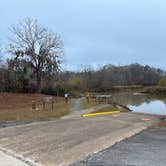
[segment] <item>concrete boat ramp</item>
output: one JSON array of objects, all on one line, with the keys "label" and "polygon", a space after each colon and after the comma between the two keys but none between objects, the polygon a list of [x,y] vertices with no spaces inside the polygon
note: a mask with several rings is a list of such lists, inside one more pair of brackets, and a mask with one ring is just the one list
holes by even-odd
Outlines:
[{"label": "concrete boat ramp", "polygon": [[[86,117],[78,116],[73,116],[54,121],[43,122],[39,122],[23,125],[5,128],[0,128],[0,160],[1,166],[40,166],[59,166],[68,165],[75,162],[83,159],[87,156],[100,151],[124,139],[134,135],[147,128],[159,122],[159,117],[157,116],[143,114],[131,113],[121,113],[116,115],[106,115],[91,117]],[[11,165],[9,164],[11,161]]]}]

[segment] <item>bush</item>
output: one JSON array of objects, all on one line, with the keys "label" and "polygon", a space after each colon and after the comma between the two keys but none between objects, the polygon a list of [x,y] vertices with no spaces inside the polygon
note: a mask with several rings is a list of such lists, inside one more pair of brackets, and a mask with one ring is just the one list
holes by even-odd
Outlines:
[{"label": "bush", "polygon": [[57,92],[55,88],[50,87],[46,87],[42,89],[41,92],[42,93],[48,95],[57,95]]},{"label": "bush", "polygon": [[34,83],[30,83],[29,85],[28,92],[30,93],[34,93],[38,92],[38,86]]},{"label": "bush", "polygon": [[58,85],[55,87],[46,87],[42,88],[41,93],[48,95],[62,96],[64,96],[65,92],[66,92],[64,88]]},{"label": "bush", "polygon": [[166,93],[166,87],[159,86],[155,86],[153,87],[149,87],[145,88],[144,93],[147,93],[157,95],[165,95]]},{"label": "bush", "polygon": [[164,77],[160,79],[158,84],[161,86],[166,86],[166,77]]}]

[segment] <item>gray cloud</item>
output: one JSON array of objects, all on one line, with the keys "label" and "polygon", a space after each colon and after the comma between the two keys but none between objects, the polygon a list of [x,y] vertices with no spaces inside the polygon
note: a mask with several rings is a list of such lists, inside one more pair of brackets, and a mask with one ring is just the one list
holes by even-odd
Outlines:
[{"label": "gray cloud", "polygon": [[0,3],[0,16],[1,22],[0,35],[0,39],[4,41],[9,34],[8,27],[25,17],[29,16],[38,19],[43,25],[47,25],[51,29],[60,33],[64,42],[66,55],[67,65],[66,67],[70,69],[78,69],[83,64],[91,64],[95,66],[99,64],[113,63],[114,64],[126,64],[138,62],[164,68],[166,59],[166,20],[165,22],[166,14],[166,2],[163,0],[91,0],[60,0],[62,1],[54,0],[23,0],[7,0]]}]

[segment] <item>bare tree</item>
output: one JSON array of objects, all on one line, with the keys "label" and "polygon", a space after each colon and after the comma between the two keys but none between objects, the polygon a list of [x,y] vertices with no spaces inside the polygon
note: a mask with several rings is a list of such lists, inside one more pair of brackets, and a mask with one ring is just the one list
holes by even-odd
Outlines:
[{"label": "bare tree", "polygon": [[0,66],[1,66],[3,61],[2,56],[2,48],[0,44]]},{"label": "bare tree", "polygon": [[9,39],[10,41],[9,48],[9,52],[13,54],[14,56],[14,60],[15,62],[19,61],[23,59],[27,61],[27,63],[30,63],[36,78],[38,89],[39,87],[40,89],[42,76],[45,74],[53,74],[57,72],[58,71],[63,58],[63,44],[61,40],[59,35],[56,33],[51,32],[46,28],[40,25],[37,20],[32,19],[30,18],[26,18],[21,22],[17,25],[14,25],[10,28],[13,35],[13,37]]}]

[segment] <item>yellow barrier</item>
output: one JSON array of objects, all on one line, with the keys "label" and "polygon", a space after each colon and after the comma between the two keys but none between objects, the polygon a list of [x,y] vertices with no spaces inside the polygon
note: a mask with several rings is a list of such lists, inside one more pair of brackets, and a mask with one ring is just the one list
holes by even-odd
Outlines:
[{"label": "yellow barrier", "polygon": [[85,117],[89,117],[98,115],[102,115],[113,114],[119,114],[121,112],[119,111],[112,111],[110,112],[102,112],[96,113],[84,114],[81,116]]}]

